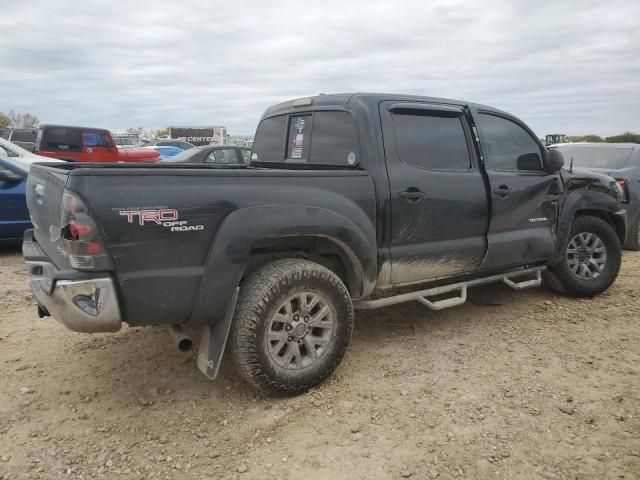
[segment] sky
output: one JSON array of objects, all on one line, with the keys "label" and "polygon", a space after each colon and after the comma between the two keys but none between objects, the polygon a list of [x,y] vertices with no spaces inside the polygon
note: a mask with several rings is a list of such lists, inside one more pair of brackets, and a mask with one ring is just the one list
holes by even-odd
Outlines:
[{"label": "sky", "polygon": [[30,112],[43,122],[102,127],[120,132],[129,127],[157,128],[182,125],[226,125],[229,134],[252,134],[265,108],[285,100],[322,93],[355,92],[405,93],[460,99],[493,106],[516,114],[540,136],[550,133],[611,135],[625,131],[640,131],[640,2],[636,1],[412,1],[334,0],[313,1],[129,1],[0,0],[0,111]]}]

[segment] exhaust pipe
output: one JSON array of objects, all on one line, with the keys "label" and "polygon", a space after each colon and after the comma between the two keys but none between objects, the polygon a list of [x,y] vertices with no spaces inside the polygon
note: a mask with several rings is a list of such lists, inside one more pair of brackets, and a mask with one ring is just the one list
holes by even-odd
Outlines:
[{"label": "exhaust pipe", "polygon": [[191,337],[187,335],[184,331],[181,326],[177,325],[169,325],[169,331],[178,349],[182,352],[189,352],[192,348],[192,341]]}]

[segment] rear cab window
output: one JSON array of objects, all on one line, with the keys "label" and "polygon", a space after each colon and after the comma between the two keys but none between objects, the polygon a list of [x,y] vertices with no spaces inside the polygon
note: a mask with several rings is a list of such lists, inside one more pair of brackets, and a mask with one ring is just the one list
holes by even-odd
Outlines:
[{"label": "rear cab window", "polygon": [[355,165],[358,159],[357,154],[357,139],[355,125],[353,117],[348,111],[315,111],[309,112],[281,115],[264,119],[258,127],[253,144],[252,161],[259,163],[271,163],[345,167]]}]

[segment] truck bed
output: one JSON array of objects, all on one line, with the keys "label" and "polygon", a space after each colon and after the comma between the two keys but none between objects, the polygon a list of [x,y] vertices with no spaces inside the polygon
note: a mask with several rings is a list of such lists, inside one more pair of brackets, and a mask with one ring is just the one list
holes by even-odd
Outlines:
[{"label": "truck bed", "polygon": [[[232,169],[198,165],[154,164],[67,164],[34,164],[31,172],[27,194],[35,227],[34,238],[59,270],[68,270],[69,264],[55,232],[59,224],[61,199],[65,188],[77,193],[87,204],[100,228],[115,269],[111,272],[126,307],[123,317],[130,325],[163,324],[203,323],[223,306],[207,298],[215,290],[216,299],[225,299],[225,286],[234,283],[219,281],[231,273],[254,246],[255,231],[266,225],[280,236],[312,234],[319,228],[355,248],[369,250],[363,257],[371,259],[367,275],[370,281],[375,281],[376,258],[375,243],[376,196],[372,179],[366,171],[352,169],[298,170],[255,168]],[[210,271],[223,265],[231,264],[231,270]],[[44,190],[44,201],[34,192]],[[154,318],[148,318],[148,311],[154,312]],[[353,231],[362,233],[355,239]]]}]

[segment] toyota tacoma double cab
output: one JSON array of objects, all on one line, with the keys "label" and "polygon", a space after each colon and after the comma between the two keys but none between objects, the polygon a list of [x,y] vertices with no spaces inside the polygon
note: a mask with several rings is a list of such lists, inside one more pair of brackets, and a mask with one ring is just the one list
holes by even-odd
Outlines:
[{"label": "toyota tacoma double cab", "polygon": [[354,309],[370,309],[413,300],[435,310],[464,303],[470,286],[500,281],[515,289],[546,284],[570,296],[592,297],[606,290],[617,277],[627,226],[618,183],[607,175],[564,170],[560,151],[548,152],[533,132],[518,118],[495,108],[461,101],[417,96],[373,94],[335,94],[292,100],[267,109],[257,128],[250,166],[224,169],[214,164],[40,164],[32,166],[26,195],[34,229],[25,233],[23,251],[41,317],[51,315],[72,330],[83,332],[114,332],[125,322],[131,326],[166,325],[182,350],[190,347],[189,327],[201,328],[197,365],[208,378],[215,378],[225,349],[245,379],[264,392],[294,394],[314,387],[334,371],[345,354],[353,329]]},{"label": "toyota tacoma double cab", "polygon": [[119,149],[108,130],[86,127],[77,127],[57,125],[41,125],[38,131],[35,143],[35,153],[39,155],[63,160],[71,162],[100,162],[111,163],[150,162],[157,161],[160,156],[159,152],[153,149],[137,148]]}]

